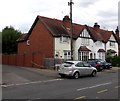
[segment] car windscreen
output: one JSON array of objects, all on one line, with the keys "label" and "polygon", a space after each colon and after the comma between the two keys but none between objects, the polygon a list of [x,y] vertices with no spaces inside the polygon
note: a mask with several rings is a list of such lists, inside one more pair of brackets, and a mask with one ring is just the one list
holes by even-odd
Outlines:
[{"label": "car windscreen", "polygon": [[67,67],[69,67],[73,65],[75,63],[69,62],[64,62],[62,65],[62,66]]}]

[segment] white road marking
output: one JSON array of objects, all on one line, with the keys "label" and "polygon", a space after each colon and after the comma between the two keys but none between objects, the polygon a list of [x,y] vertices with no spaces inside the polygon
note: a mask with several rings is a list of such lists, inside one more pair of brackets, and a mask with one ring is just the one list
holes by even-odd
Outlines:
[{"label": "white road marking", "polygon": [[60,81],[65,79],[52,79],[50,80],[38,81],[31,82],[25,83],[14,84],[4,85],[0,85],[3,87],[7,87],[16,86],[27,85],[31,84],[44,83],[56,81]]},{"label": "white road marking", "polygon": [[110,84],[113,82],[107,82],[109,83],[100,84],[93,86],[82,88],[76,90],[78,91],[88,89],[98,87]]}]

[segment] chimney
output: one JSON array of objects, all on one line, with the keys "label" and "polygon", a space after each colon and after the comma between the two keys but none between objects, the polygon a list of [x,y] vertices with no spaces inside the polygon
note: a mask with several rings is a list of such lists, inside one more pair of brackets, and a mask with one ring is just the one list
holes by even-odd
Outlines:
[{"label": "chimney", "polygon": [[63,21],[64,25],[66,28],[70,28],[71,26],[71,22],[69,21],[71,21],[68,15],[66,15],[65,17],[64,15]]},{"label": "chimney", "polygon": [[119,37],[119,29],[117,25],[117,29],[115,31],[117,36]]},{"label": "chimney", "polygon": [[101,26],[97,24],[99,23],[95,23],[94,26],[95,31],[98,32],[99,32],[100,27]]},{"label": "chimney", "polygon": [[67,21],[70,22],[70,19],[68,15],[66,15],[65,17],[64,15],[63,21]]}]

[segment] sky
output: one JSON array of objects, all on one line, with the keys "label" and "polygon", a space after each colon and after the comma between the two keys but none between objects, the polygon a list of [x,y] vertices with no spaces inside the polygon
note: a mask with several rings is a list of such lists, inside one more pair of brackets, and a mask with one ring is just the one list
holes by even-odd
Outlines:
[{"label": "sky", "polygon": [[[38,15],[57,19],[62,20],[65,15],[69,15],[70,13],[70,7],[68,6],[68,2],[71,0],[0,0],[0,14],[1,12],[0,19],[0,31],[7,26],[12,26],[16,29],[24,33],[27,33],[32,25],[34,21],[37,16]],[[74,23],[85,25],[92,26],[97,22],[100,26],[103,29],[115,31],[115,30],[118,25],[118,3],[120,0],[73,0],[74,4],[73,5],[73,12],[72,10],[73,16],[72,15],[73,20],[73,24]]]}]

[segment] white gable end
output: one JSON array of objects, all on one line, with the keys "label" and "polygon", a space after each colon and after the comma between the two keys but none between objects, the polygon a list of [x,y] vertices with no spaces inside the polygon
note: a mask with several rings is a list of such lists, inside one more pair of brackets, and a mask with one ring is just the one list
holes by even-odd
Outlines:
[{"label": "white gable end", "polygon": [[84,29],[80,35],[80,37],[89,37],[90,39],[89,31],[88,33],[87,29]]},{"label": "white gable end", "polygon": [[112,41],[116,41],[113,35],[112,34],[109,40]]}]

